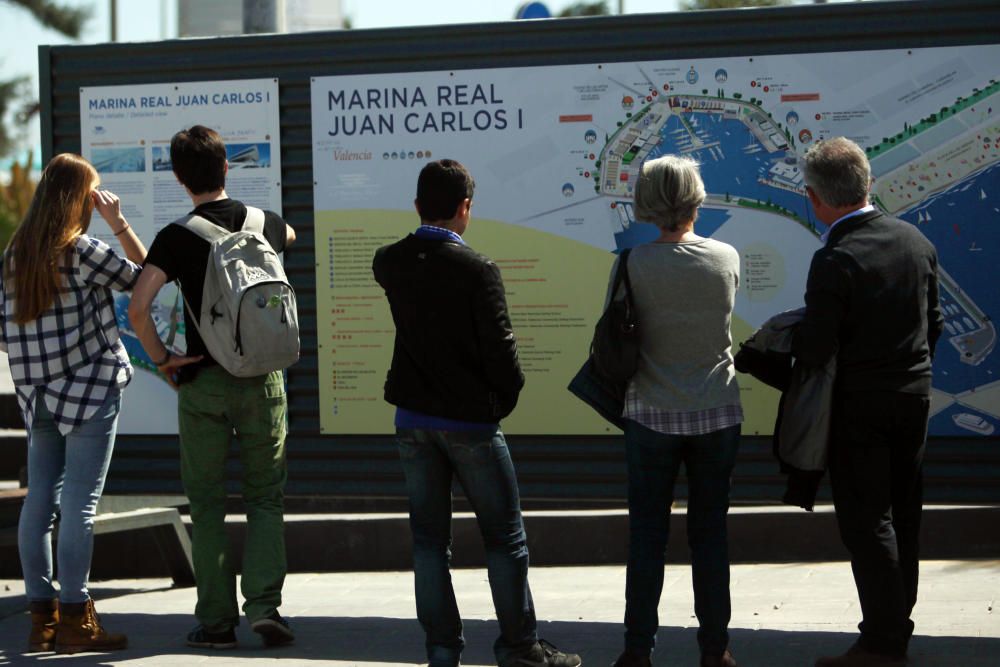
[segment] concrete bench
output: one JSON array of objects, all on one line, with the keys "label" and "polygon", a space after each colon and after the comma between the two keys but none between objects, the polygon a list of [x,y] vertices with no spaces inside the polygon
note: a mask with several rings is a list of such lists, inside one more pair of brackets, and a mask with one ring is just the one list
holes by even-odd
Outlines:
[{"label": "concrete bench", "polygon": [[151,530],[161,556],[176,586],[195,586],[195,581],[190,537],[177,509],[172,507],[142,508],[129,511],[97,514],[94,529],[95,535],[125,531],[140,530]]},{"label": "concrete bench", "polygon": [[[159,553],[176,586],[193,586],[195,582],[190,538],[177,509],[172,507],[134,509],[126,511],[100,513],[95,517],[94,536],[121,532],[146,530],[151,531]],[[27,489],[22,489],[0,490],[0,548],[17,547],[17,520]]]},{"label": "concrete bench", "polygon": [[[137,504],[109,503],[102,500],[94,526],[94,536],[129,531],[151,531],[158,551],[176,586],[191,586],[195,584],[190,539],[177,508],[169,506],[137,506]],[[26,484],[25,467],[27,463],[26,436],[19,406],[9,372],[6,354],[0,353],[0,442],[6,454],[0,458],[0,480],[10,480],[5,484]],[[27,493],[26,488],[0,488],[0,548],[10,552],[17,546],[17,525],[22,506]],[[6,569],[17,570],[15,556],[7,563],[8,558],[2,558],[6,577],[14,575]],[[154,501],[159,499],[145,498],[142,501]]]}]

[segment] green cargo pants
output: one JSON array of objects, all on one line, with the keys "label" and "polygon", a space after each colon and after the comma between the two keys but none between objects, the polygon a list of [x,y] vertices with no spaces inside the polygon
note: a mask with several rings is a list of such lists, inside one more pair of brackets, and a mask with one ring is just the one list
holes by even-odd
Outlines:
[{"label": "green cargo pants", "polygon": [[250,622],[263,618],[280,606],[282,588],[287,568],[284,538],[283,491],[287,475],[285,448],[287,401],[281,372],[253,378],[236,378],[217,366],[201,369],[193,381],[180,385],[178,406],[182,480],[190,506],[193,529],[192,546],[198,599],[194,615],[208,631],[220,631],[238,624],[239,614],[236,596],[236,568],[225,528],[226,459],[234,433],[238,441],[241,466],[242,493],[248,518],[243,558],[241,589],[245,602],[242,608]]}]

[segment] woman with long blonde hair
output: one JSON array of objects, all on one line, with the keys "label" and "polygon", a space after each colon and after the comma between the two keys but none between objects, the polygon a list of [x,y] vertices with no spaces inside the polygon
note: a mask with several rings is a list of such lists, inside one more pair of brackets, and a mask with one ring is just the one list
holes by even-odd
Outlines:
[{"label": "woman with long blonde hair", "polygon": [[[87,588],[92,553],[94,517],[113,449],[122,390],[132,377],[132,369],[117,328],[112,291],[129,291],[137,280],[147,251],[121,213],[119,199],[110,192],[97,190],[100,180],[95,168],[79,155],[59,154],[45,167],[28,212],[4,252],[0,312],[0,343],[8,351],[10,368],[28,435],[28,492],[19,521],[18,544],[32,620],[29,650],[53,650],[64,653],[125,648],[126,636],[107,632],[101,626]],[[125,251],[124,259],[105,242],[87,234],[95,207]],[[60,518],[58,553],[59,591],[54,587],[51,540],[57,505]]]}]

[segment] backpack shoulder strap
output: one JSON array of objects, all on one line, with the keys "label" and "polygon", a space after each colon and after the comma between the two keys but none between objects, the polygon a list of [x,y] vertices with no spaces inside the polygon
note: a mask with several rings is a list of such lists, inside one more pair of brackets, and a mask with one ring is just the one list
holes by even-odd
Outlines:
[{"label": "backpack shoulder strap", "polygon": [[243,224],[242,231],[259,233],[263,235],[264,231],[265,219],[264,211],[258,208],[250,206],[246,206],[247,214]]},{"label": "backpack shoulder strap", "polygon": [[194,214],[191,214],[180,219],[176,220],[173,224],[177,224],[189,230],[210,243],[214,242],[229,235],[229,231],[211,222],[205,218]]}]

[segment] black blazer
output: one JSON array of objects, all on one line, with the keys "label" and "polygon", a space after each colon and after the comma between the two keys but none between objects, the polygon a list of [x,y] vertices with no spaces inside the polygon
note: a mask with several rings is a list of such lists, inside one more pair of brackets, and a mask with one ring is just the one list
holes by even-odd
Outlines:
[{"label": "black blazer", "polygon": [[934,246],[911,224],[887,216],[877,210],[844,220],[832,229],[826,245],[815,253],[810,268],[805,297],[806,313],[792,340],[792,353],[801,362],[820,367],[836,353],[837,357],[837,389],[844,391],[895,391],[928,395],[931,387],[931,358],[944,324],[938,301],[937,256]]},{"label": "black blazer", "polygon": [[430,415],[466,421],[497,422],[513,410],[524,382],[499,270],[494,262],[457,242],[422,238],[412,235],[378,250],[373,261],[374,277],[386,292],[396,329],[393,357],[385,385],[385,400],[394,405]]}]

